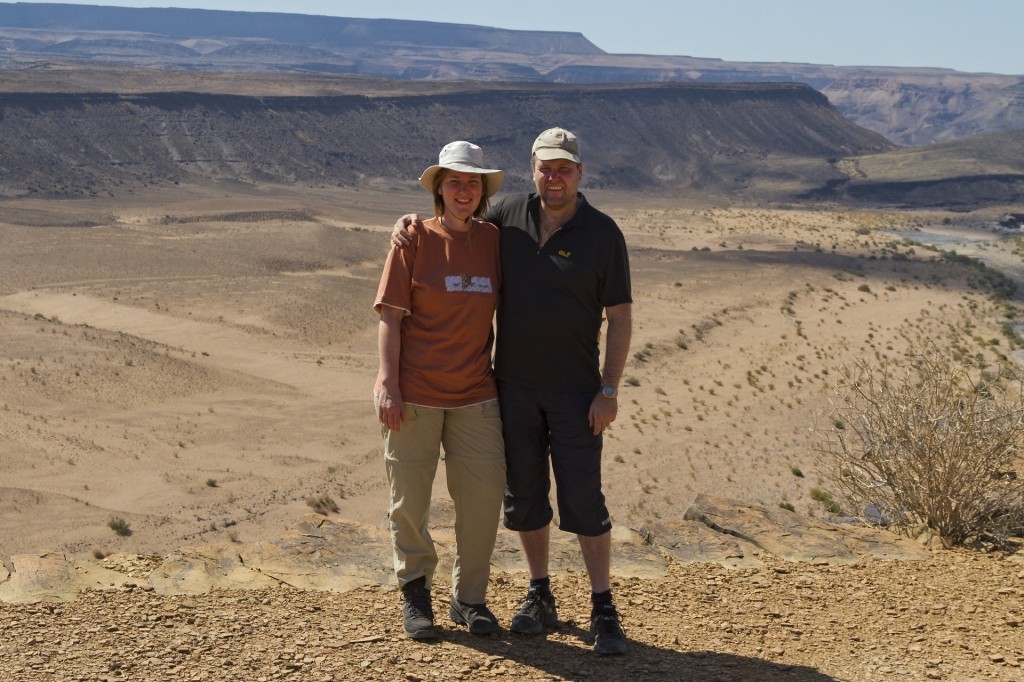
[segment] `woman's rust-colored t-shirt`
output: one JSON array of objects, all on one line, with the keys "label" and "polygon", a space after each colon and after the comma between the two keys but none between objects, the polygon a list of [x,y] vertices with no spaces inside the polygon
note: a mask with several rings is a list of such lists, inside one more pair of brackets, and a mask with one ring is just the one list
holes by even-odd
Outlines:
[{"label": "woman's rust-colored t-shirt", "polygon": [[374,305],[378,313],[382,304],[405,311],[401,324],[401,346],[399,368],[399,386],[404,402],[431,407],[454,409],[498,398],[491,360],[494,338],[493,321],[501,286],[498,228],[489,223],[475,220],[468,234],[449,230],[436,218],[422,222],[422,228],[410,227],[411,243],[403,248],[392,247],[385,264]]}]

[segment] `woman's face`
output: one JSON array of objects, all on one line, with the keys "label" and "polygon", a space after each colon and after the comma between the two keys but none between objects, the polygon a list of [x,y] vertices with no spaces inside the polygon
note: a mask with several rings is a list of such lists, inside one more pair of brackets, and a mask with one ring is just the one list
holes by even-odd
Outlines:
[{"label": "woman's face", "polygon": [[461,221],[467,220],[473,216],[483,197],[484,183],[480,174],[446,170],[438,190],[444,204],[445,212]]}]

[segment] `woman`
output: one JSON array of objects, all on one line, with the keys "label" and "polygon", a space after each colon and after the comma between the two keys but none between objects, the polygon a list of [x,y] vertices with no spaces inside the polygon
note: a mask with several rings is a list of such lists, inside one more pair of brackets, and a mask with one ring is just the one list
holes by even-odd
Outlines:
[{"label": "woman", "polygon": [[438,163],[424,170],[419,182],[433,195],[435,217],[410,230],[412,243],[406,248],[392,248],[385,265],[374,306],[380,315],[379,334],[380,367],[375,386],[375,402],[385,444],[385,459],[391,494],[389,515],[396,575],[403,595],[403,622],[406,635],[415,639],[436,638],[430,592],[437,555],[427,527],[432,485],[443,445],[448,488],[455,506],[457,553],[453,569],[449,617],[478,635],[497,631],[497,620],[486,606],[486,592],[505,480],[505,465],[500,415],[491,363],[493,339],[492,321],[500,289],[499,238],[497,227],[477,219],[487,207],[487,199],[503,185],[503,171],[485,168],[482,149],[466,141],[455,141],[441,149]]}]

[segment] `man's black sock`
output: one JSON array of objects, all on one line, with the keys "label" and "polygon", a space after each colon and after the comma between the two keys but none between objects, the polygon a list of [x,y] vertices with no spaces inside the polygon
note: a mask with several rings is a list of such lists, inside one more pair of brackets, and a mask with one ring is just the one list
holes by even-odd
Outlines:
[{"label": "man's black sock", "polygon": [[610,589],[599,593],[592,593],[591,597],[592,605],[597,606],[609,604],[608,605],[612,604],[612,593]]},{"label": "man's black sock", "polygon": [[542,578],[530,579],[530,589],[545,593],[550,593],[550,576],[546,576]]}]

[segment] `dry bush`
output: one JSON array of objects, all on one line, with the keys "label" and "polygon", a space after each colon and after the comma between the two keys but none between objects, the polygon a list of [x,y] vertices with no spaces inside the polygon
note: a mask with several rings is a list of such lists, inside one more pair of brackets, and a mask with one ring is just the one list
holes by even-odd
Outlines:
[{"label": "dry bush", "polygon": [[844,369],[836,386],[828,427],[820,430],[818,448],[824,468],[850,508],[867,520],[880,523],[911,536],[930,528],[945,544],[1010,546],[1024,528],[1024,472],[1020,472],[1024,442],[1024,400],[1021,372],[1005,363],[995,372],[981,370],[969,356],[957,357],[923,341],[922,352],[903,361],[884,360],[876,367],[862,361]]},{"label": "dry bush", "polygon": [[324,494],[319,496],[311,496],[306,499],[307,505],[315,511],[325,516],[331,513],[339,513],[339,508],[336,502],[328,495]]},{"label": "dry bush", "polygon": [[113,517],[108,520],[108,527],[112,529],[116,533],[121,536],[128,536],[133,535],[129,524],[123,517]]}]

